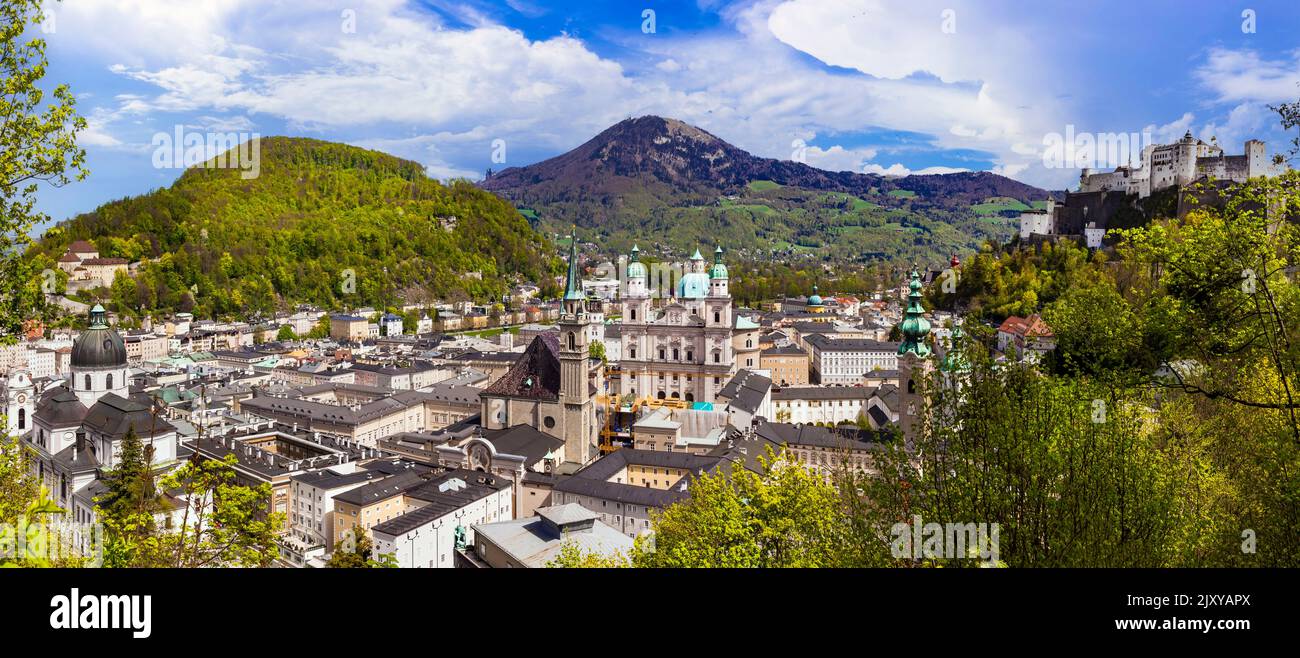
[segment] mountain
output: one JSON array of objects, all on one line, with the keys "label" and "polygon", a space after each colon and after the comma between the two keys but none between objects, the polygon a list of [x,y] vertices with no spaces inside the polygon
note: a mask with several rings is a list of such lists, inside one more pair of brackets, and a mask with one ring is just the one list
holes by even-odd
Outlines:
[{"label": "mountain", "polygon": [[590,230],[593,240],[623,251],[634,242],[659,244],[663,252],[689,251],[698,244],[720,241],[751,256],[796,256],[810,250],[827,259],[945,258],[948,253],[976,248],[984,239],[1009,239],[1017,212],[1051,196],[1048,192],[987,171],[891,178],[877,175],[826,171],[801,163],[754,156],[703,130],[674,119],[646,116],[621,121],[568,153],[528,166],[509,168],[492,174],[479,185],[513,202],[535,224],[548,231],[566,234],[571,223]]},{"label": "mountain", "polygon": [[427,177],[421,164],[357,147],[309,139],[275,137],[261,139],[259,176],[246,180],[236,168],[189,168],[169,187],[112,202],[55,226],[33,248],[33,255],[51,267],[73,240],[89,240],[99,249],[101,257],[120,257],[142,262],[134,282],[127,281],[82,297],[111,298],[117,312],[136,316],[158,310],[247,317],[307,302],[329,308],[394,305],[433,298],[497,299],[514,281],[540,281],[557,271],[552,246],[507,202],[464,181],[445,185]]}]

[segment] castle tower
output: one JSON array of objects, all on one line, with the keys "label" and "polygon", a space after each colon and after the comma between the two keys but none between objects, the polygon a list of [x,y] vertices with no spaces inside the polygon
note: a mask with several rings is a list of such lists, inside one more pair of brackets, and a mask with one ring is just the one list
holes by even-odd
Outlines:
[{"label": "castle tower", "polygon": [[715,250],[715,256],[714,263],[709,270],[709,296],[707,309],[704,315],[707,326],[724,326],[730,328],[732,324],[732,311],[731,298],[729,292],[729,270],[722,261],[723,250],[720,245]]},{"label": "castle tower", "polygon": [[905,443],[909,448],[913,445],[919,430],[925,402],[921,390],[923,379],[929,373],[931,349],[926,341],[930,330],[930,324],[923,316],[924,311],[921,302],[921,292],[922,286],[919,273],[913,269],[909,286],[908,304],[901,328],[903,339],[898,351],[899,357],[898,361],[900,392],[900,426]]},{"label": "castle tower", "polygon": [[96,304],[90,311],[90,327],[77,338],[71,352],[70,367],[73,391],[84,406],[90,409],[102,396],[111,393],[127,399],[129,386],[128,381],[127,355],[122,337],[107,324],[106,311],[101,305]]},{"label": "castle tower", "polygon": [[35,390],[29,372],[18,370],[11,373],[6,381],[0,387],[3,394],[0,398],[4,405],[5,422],[4,429],[6,437],[19,437],[31,431],[33,419]]},{"label": "castle tower", "polygon": [[566,461],[586,464],[593,456],[597,448],[595,405],[589,389],[589,321],[579,273],[575,230],[575,236],[571,247],[562,313],[557,324],[560,330],[560,346],[559,357],[561,368],[560,402],[563,406],[565,451]]}]

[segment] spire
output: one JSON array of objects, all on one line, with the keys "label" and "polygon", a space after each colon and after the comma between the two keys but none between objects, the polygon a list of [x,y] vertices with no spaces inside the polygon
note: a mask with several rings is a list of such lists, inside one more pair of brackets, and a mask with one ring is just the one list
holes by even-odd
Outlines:
[{"label": "spire", "polygon": [[702,261],[703,257],[698,248],[697,248],[691,258],[692,261]]},{"label": "spire", "polygon": [[578,262],[576,230],[576,225],[571,236],[571,246],[569,258],[565,294],[563,299],[566,301],[585,301],[585,297],[582,292],[581,282],[578,271]]},{"label": "spire", "polygon": [[631,260],[634,262],[639,262],[639,253],[640,251],[638,246],[635,243],[631,251]]},{"label": "spire", "polygon": [[927,357],[931,351],[925,340],[929,333],[930,324],[923,316],[924,310],[921,303],[921,292],[922,286],[919,273],[914,269],[911,274],[911,280],[909,286],[908,304],[901,328],[904,338],[897,353],[903,355],[909,352],[920,357]]},{"label": "spire", "polygon": [[723,250],[719,243],[714,252],[715,258],[715,264],[719,264],[722,262]]}]

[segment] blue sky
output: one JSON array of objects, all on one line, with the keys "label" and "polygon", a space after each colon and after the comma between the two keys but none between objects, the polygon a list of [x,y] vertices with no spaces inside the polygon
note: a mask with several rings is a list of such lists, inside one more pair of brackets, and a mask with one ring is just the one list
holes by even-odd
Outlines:
[{"label": "blue sky", "polygon": [[[1044,136],[1065,131],[1146,133],[1159,144],[1189,131],[1239,154],[1244,139],[1262,137],[1274,153],[1286,139],[1266,105],[1300,97],[1300,2],[1249,2],[1253,20],[1231,3],[1158,2],[1034,3],[986,0],[824,0],[548,2],[541,0],[337,0],[170,2],[159,0],[78,0],[52,5],[48,81],[70,83],[91,126],[79,139],[89,153],[90,179],[42,194],[38,205],[58,220],[109,200],[169,185],[181,170],[155,167],[153,136],[177,130],[307,136],[374,148],[418,161],[435,177],[481,177],[483,170],[530,163],[565,152],[621,119],[652,113],[683,119],[759,155],[805,161],[829,169],[890,174],[988,169],[1041,187],[1067,188],[1077,179],[1077,170],[1045,165]],[[505,163],[493,163],[494,143],[505,143]]]}]

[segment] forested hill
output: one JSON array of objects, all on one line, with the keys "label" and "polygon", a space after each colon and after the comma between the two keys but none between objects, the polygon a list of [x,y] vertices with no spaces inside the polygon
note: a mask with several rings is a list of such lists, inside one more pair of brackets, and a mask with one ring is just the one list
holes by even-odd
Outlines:
[{"label": "forested hill", "polygon": [[[190,168],[170,187],[112,202],[54,227],[33,249],[50,267],[73,240],[87,239],[100,249],[100,255],[145,262],[133,282],[121,282],[95,296],[111,299],[118,312],[130,315],[154,311],[194,310],[201,315],[248,317],[305,302],[333,308],[390,305],[433,298],[497,299],[517,280],[539,281],[557,270],[551,247],[510,204],[466,182],[444,185],[426,176],[420,164],[352,146],[302,138],[262,138],[259,176],[245,180],[238,169]],[[355,292],[345,292],[346,269],[355,272]]]}]

